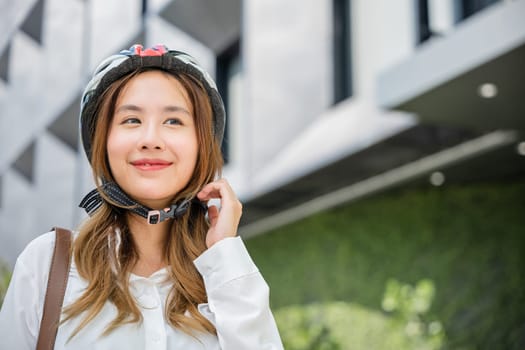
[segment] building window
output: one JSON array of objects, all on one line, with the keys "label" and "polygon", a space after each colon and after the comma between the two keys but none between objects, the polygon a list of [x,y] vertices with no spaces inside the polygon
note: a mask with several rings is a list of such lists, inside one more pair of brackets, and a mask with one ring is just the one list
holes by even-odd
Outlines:
[{"label": "building window", "polygon": [[463,0],[458,2],[461,3],[456,10],[457,12],[457,17],[458,21],[462,20],[474,14],[475,13],[480,11],[491,5],[500,1],[501,0]]},{"label": "building window", "polygon": [[351,15],[351,11],[350,0],[333,0],[333,16],[334,20],[333,35],[333,66],[334,88],[334,104],[352,96],[352,78],[351,45],[351,27],[350,23]]},{"label": "building window", "polygon": [[450,30],[459,22],[472,15],[501,0],[417,0],[416,4],[417,28],[417,37],[418,43],[422,43],[434,36],[441,35],[445,35]]},{"label": "building window", "polygon": [[432,35],[432,33],[430,25],[428,4],[428,0],[418,0],[416,3],[416,11],[418,20],[417,23],[417,38],[419,44],[429,39]]},{"label": "building window", "polygon": [[225,127],[224,137],[221,148],[225,165],[231,161],[231,127],[230,125],[233,120],[238,120],[242,101],[241,95],[242,90],[240,86],[242,78],[242,70],[240,54],[240,38],[217,56],[216,67],[216,77],[218,90],[222,97],[224,102],[227,117]]}]

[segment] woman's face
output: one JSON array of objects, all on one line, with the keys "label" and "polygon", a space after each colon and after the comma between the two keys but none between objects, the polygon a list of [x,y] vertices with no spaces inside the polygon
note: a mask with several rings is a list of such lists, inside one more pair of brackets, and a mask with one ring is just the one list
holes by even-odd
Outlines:
[{"label": "woman's face", "polygon": [[115,180],[124,191],[138,202],[155,209],[167,208],[175,196],[188,184],[196,165],[198,152],[198,144],[193,114],[193,109],[184,88],[172,75],[159,71],[146,71],[132,78],[122,90],[117,100],[107,142],[107,149],[110,169]]}]

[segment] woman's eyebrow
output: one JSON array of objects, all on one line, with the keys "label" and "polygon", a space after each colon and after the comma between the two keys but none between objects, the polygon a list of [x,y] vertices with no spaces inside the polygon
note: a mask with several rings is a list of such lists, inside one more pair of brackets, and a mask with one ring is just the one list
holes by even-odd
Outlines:
[{"label": "woman's eyebrow", "polygon": [[166,106],[164,109],[164,111],[169,112],[181,112],[186,114],[190,116],[191,116],[190,112],[185,108],[180,106],[172,105],[170,106]]},{"label": "woman's eyebrow", "polygon": [[[129,112],[142,112],[143,110],[144,109],[136,105],[130,104],[126,104],[117,108],[116,113]],[[166,112],[181,112],[191,116],[191,113],[185,108],[180,106],[172,105],[168,105],[170,106],[166,106],[162,109]]]},{"label": "woman's eyebrow", "polygon": [[123,105],[119,106],[115,112],[115,113],[130,112],[141,112],[143,109],[136,105],[128,104]]}]

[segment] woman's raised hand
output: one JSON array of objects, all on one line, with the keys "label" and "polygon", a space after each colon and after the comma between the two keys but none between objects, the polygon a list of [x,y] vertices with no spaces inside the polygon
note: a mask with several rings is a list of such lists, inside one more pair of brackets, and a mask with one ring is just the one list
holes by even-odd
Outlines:
[{"label": "woman's raised hand", "polygon": [[208,248],[217,242],[225,238],[236,236],[238,227],[242,213],[242,205],[228,182],[224,179],[220,179],[204,186],[197,195],[198,199],[204,202],[207,202],[212,199],[220,199],[220,209],[213,205],[208,208],[208,217],[210,224],[206,239],[206,244]]}]

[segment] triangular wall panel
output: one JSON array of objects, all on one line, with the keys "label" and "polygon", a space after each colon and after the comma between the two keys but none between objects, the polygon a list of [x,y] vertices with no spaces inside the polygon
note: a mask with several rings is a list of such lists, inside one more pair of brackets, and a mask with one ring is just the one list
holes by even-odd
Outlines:
[{"label": "triangular wall panel", "polygon": [[53,122],[48,128],[48,131],[71,148],[76,151],[78,148],[79,136],[78,127],[78,123],[80,104],[80,96],[77,96],[66,108]]},{"label": "triangular wall panel", "polygon": [[11,47],[11,42],[9,42],[6,47],[5,47],[3,52],[0,53],[0,79],[7,83],[9,80],[9,63]]},{"label": "triangular wall panel", "polygon": [[35,141],[32,141],[20,155],[15,161],[12,166],[15,170],[19,172],[25,179],[31,183],[33,183],[34,177],[34,167]]},{"label": "triangular wall panel", "polygon": [[42,36],[43,20],[44,4],[44,0],[38,0],[35,4],[22,24],[20,28],[22,31],[28,35],[35,41],[39,44],[42,44]]}]

